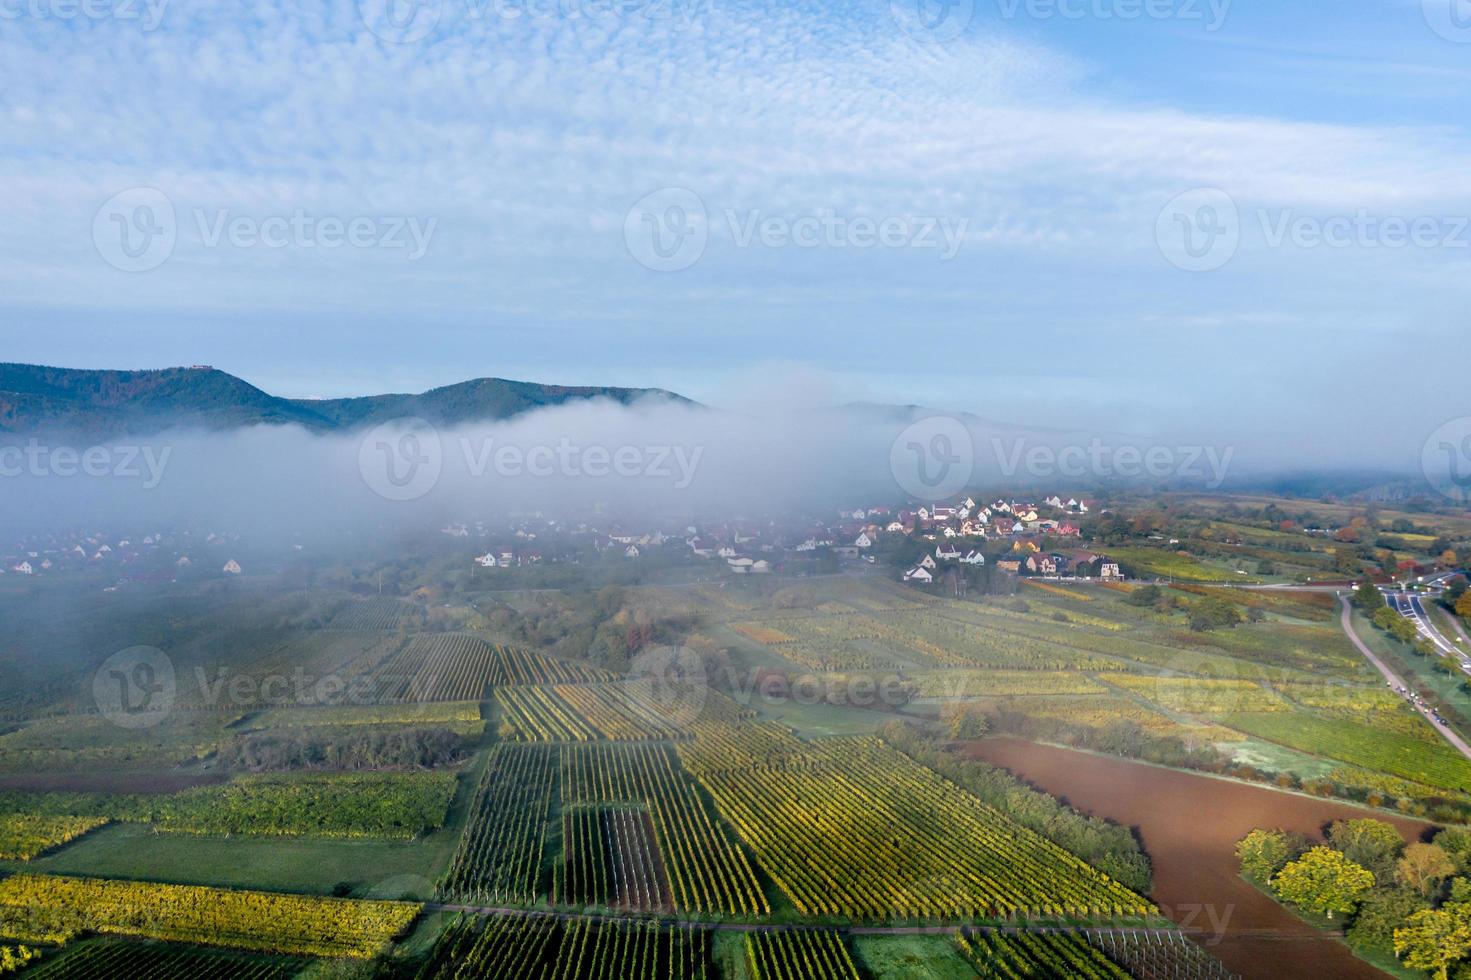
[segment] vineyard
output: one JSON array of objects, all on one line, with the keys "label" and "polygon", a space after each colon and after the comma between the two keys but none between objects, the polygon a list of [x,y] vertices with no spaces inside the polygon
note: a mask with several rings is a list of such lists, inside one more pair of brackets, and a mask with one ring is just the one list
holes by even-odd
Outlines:
[{"label": "vineyard", "polygon": [[1120,967],[1078,933],[1069,931],[1027,932],[1020,931],[964,930],[955,937],[963,955],[981,976],[1017,978],[1026,977],[1066,977],[1075,980],[1130,980],[1130,973]]},{"label": "vineyard", "polygon": [[349,602],[341,608],[331,620],[331,626],[336,629],[359,630],[396,630],[418,612],[398,599],[385,598],[374,598]]},{"label": "vineyard", "polygon": [[459,980],[470,977],[492,980],[627,980],[631,978],[682,980],[704,980],[712,971],[709,935],[704,931],[686,926],[661,926],[655,923],[581,919],[563,923],[552,918],[503,915],[480,921],[463,919],[448,929],[435,948],[430,962],[417,976],[417,980]]},{"label": "vineyard", "polygon": [[406,772],[277,776],[244,776],[219,787],[206,787],[170,796],[139,798],[149,821],[161,830],[203,835],[229,834],[358,838],[411,839],[442,826],[457,785],[455,773]]},{"label": "vineyard", "polygon": [[1220,962],[1179,931],[1089,930],[1083,934],[1092,945],[1138,980],[1177,980],[1188,977],[1194,980],[1231,980],[1232,975]]},{"label": "vineyard", "polygon": [[201,835],[244,835],[408,839],[443,825],[458,780],[452,772],[370,772],[341,774],[247,775],[217,786],[203,786],[173,794],[29,793],[0,793],[0,812],[86,817],[152,824],[162,831]]},{"label": "vineyard", "polygon": [[563,814],[563,854],[552,896],[555,905],[598,906],[628,911],[673,912],[673,899],[650,815],[645,808],[575,807]]},{"label": "vineyard", "polygon": [[482,701],[495,668],[496,650],[476,637],[460,634],[422,634],[414,636],[402,650],[382,663],[374,673],[374,689],[377,700],[388,702]]},{"label": "vineyard", "polygon": [[683,737],[684,733],[668,722],[643,684],[589,684],[546,687],[506,687],[496,689],[495,697],[503,724],[508,725],[514,738],[525,741],[587,741],[600,738],[617,741],[657,740]]},{"label": "vineyard", "polygon": [[805,915],[870,920],[989,918],[1022,913],[1040,916],[1147,915],[1154,910],[1149,903],[1076,858],[873,738],[832,740],[807,747],[814,761],[797,767],[729,769],[717,749],[697,743],[680,747],[681,757],[711,793],[723,817],[733,825],[796,908]]},{"label": "vineyard", "polygon": [[1444,743],[1434,742],[1345,720],[1326,720],[1299,712],[1291,714],[1246,713],[1222,717],[1221,723],[1245,733],[1295,749],[1384,773],[1428,786],[1471,793],[1471,762]]},{"label": "vineyard", "polygon": [[53,848],[59,847],[107,823],[107,819],[97,817],[51,816],[18,813],[0,814],[0,859],[27,861]]},{"label": "vineyard", "polygon": [[301,972],[307,961],[234,952],[170,943],[142,943],[133,941],[96,939],[84,942],[34,968],[26,974],[27,980],[116,980],[120,978],[145,978],[149,980],[195,980],[208,977],[224,980],[288,980]]},{"label": "vineyard", "polygon": [[751,933],[746,936],[746,951],[748,970],[752,980],[859,980],[859,974],[851,956],[839,935],[832,931],[797,930],[793,931],[770,931]]},{"label": "vineyard", "polygon": [[558,789],[559,757],[556,747],[496,745],[476,793],[469,820],[441,892],[456,901],[533,903],[541,890],[541,868],[551,806]]},{"label": "vineyard", "polygon": [[658,746],[590,746],[568,746],[562,750],[564,804],[598,805],[629,804],[646,807],[653,822],[658,851],[665,865],[677,912],[714,912],[742,915],[767,914],[769,907],[746,856],[708,815],[691,782],[667,747]]},{"label": "vineyard", "polygon": [[1243,680],[1108,674],[1100,679],[1150,700],[1170,710],[1188,714],[1213,716],[1241,712],[1265,712],[1290,711],[1291,705],[1255,681]]},{"label": "vineyard", "polygon": [[24,942],[62,945],[86,932],[220,946],[278,954],[346,958],[369,958],[379,953],[419,916],[420,905],[396,902],[372,902],[173,885],[17,874],[0,882],[0,934]]},{"label": "vineyard", "polygon": [[954,669],[916,672],[907,678],[916,685],[918,696],[966,699],[1026,695],[1083,695],[1104,693],[1105,687],[1086,675],[1069,671],[1030,671]]}]

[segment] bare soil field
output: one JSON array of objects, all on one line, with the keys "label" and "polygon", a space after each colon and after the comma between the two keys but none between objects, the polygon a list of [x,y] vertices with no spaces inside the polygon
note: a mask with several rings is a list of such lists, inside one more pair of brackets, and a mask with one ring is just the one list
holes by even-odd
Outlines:
[{"label": "bare soil field", "polygon": [[1324,827],[1335,819],[1370,816],[1392,823],[1408,840],[1420,839],[1432,825],[1333,802],[1125,760],[1007,738],[993,738],[960,746],[959,753],[1006,769],[1080,810],[1134,828],[1154,865],[1154,899],[1165,913],[1201,942],[1232,971],[1249,978],[1312,977],[1382,979],[1386,974],[1354,956],[1346,945],[1301,920],[1239,877],[1234,843],[1255,827],[1298,831],[1320,840]]}]

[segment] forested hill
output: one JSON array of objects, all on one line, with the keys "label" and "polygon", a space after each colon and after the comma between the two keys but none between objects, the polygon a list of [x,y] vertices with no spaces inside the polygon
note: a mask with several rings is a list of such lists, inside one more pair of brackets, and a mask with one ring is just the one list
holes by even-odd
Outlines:
[{"label": "forested hill", "polygon": [[626,405],[645,396],[695,404],[664,390],[608,387],[573,387],[484,378],[438,388],[418,394],[389,394],[337,399],[289,399],[275,396],[223,371],[204,366],[143,370],[92,370],[0,363],[0,433],[16,434],[63,431],[99,438],[145,434],[175,427],[195,427],[216,430],[263,424],[298,424],[314,431],[348,431],[404,416],[415,416],[444,425],[505,419],[536,408],[604,397]]}]

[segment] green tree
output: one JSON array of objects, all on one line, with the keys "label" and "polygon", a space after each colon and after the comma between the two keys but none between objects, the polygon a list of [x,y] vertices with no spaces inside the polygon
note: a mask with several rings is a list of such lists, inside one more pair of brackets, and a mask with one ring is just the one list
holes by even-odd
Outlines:
[{"label": "green tree", "polygon": [[1236,844],[1236,852],[1243,874],[1261,884],[1270,884],[1272,877],[1301,851],[1299,839],[1282,831],[1255,829]]},{"label": "green tree", "polygon": [[1130,592],[1123,601],[1128,604],[1140,607],[1154,606],[1161,598],[1163,593],[1159,587],[1154,585],[1145,585]]},{"label": "green tree", "polygon": [[1429,904],[1415,892],[1405,889],[1374,890],[1366,896],[1346,933],[1346,940],[1357,950],[1388,955],[1394,953],[1394,932],[1405,925],[1407,919],[1419,911],[1430,908]]},{"label": "green tree", "polygon": [[1342,853],[1348,860],[1371,871],[1379,885],[1389,885],[1394,881],[1395,863],[1404,847],[1404,840],[1396,829],[1383,821],[1363,818],[1337,821],[1329,826],[1327,836],[1329,845]]},{"label": "green tree", "polygon": [[1396,865],[1396,879],[1401,885],[1414,890],[1426,898],[1434,897],[1444,880],[1456,873],[1456,865],[1448,853],[1436,845],[1415,842],[1408,845]]},{"label": "green tree", "polygon": [[1371,613],[1376,610],[1385,606],[1385,599],[1371,580],[1366,578],[1355,590],[1351,600],[1353,604],[1367,613]]},{"label": "green tree", "polygon": [[1334,918],[1336,914],[1351,914],[1357,907],[1362,897],[1373,888],[1375,881],[1373,873],[1349,859],[1341,852],[1329,847],[1320,846],[1311,849],[1296,860],[1287,864],[1274,878],[1273,887],[1279,897],[1311,913]]},{"label": "green tree", "polygon": [[1440,910],[1423,910],[1410,916],[1403,927],[1394,931],[1394,949],[1407,966],[1433,973],[1441,980],[1446,980],[1450,965],[1466,957],[1471,951],[1471,920],[1467,916],[1468,905],[1449,904]]}]

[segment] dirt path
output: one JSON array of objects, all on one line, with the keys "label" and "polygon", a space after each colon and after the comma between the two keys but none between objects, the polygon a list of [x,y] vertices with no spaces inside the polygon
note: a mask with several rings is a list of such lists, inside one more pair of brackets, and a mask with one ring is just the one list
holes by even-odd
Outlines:
[{"label": "dirt path", "polygon": [[996,737],[962,747],[962,754],[1001,766],[1081,810],[1135,828],[1154,865],[1154,899],[1168,916],[1193,934],[1232,971],[1250,978],[1296,977],[1380,980],[1386,975],[1353,956],[1348,947],[1307,924],[1240,878],[1233,845],[1246,833],[1258,827],[1282,828],[1320,838],[1324,825],[1338,818],[1373,816],[1394,824],[1407,839],[1418,839],[1430,825],[1310,797],[1088,753]]}]

